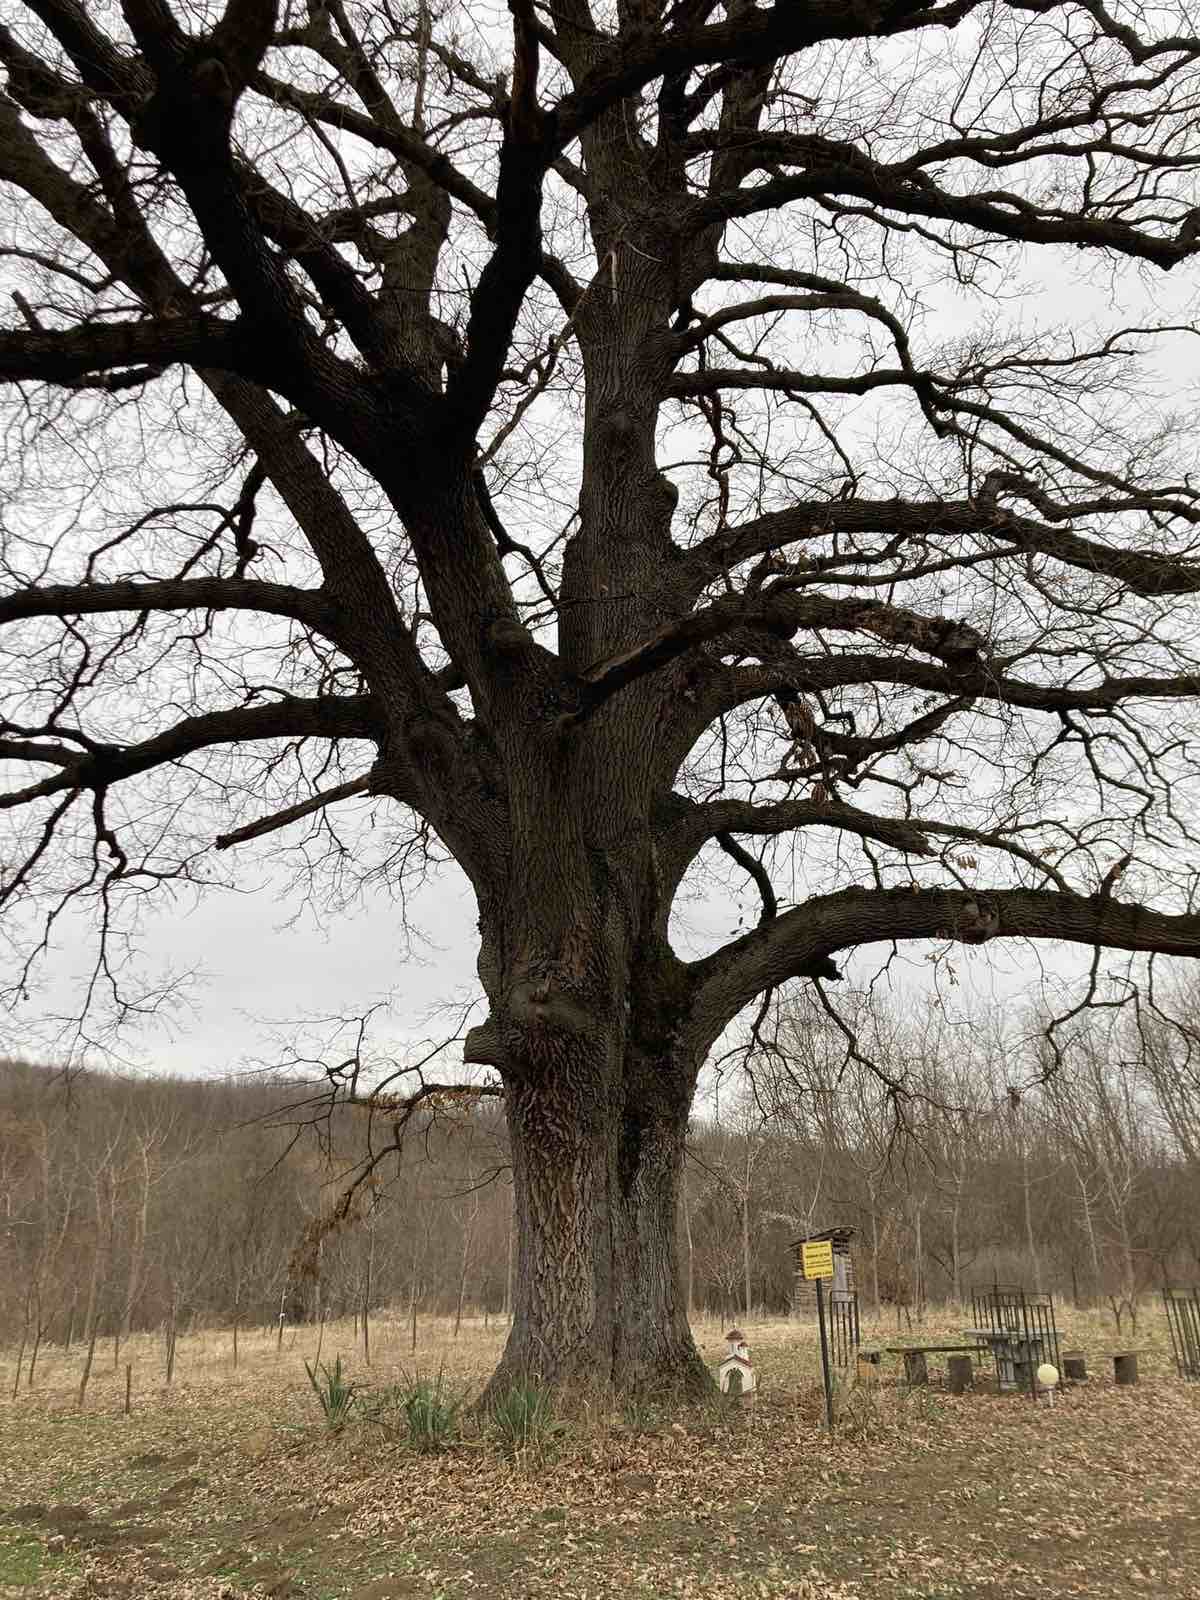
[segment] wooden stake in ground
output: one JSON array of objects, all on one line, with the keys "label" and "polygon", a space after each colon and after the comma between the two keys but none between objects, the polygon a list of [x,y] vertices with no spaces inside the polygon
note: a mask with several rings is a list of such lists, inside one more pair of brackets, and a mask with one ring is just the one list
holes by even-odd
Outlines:
[{"label": "wooden stake in ground", "polygon": [[92,1367],[97,1337],[98,1319],[93,1319],[92,1326],[78,1392],[76,1404],[77,1409],[82,1409],[84,1404],[86,1391]]},{"label": "wooden stake in ground", "polygon": [[[32,1318],[33,1287],[32,1284],[26,1289],[21,1336],[12,1391],[13,1400],[17,1397],[20,1381],[24,1356],[27,1345]],[[37,1319],[40,1331],[41,1316],[39,1295],[39,1307]],[[31,1361],[36,1358],[36,1346],[35,1354]]]},{"label": "wooden stake in ground", "polygon": [[166,1367],[165,1380],[167,1385],[171,1385],[174,1370],[176,1345],[177,1303],[173,1294],[171,1301],[166,1340]]},{"label": "wooden stake in ground", "polygon": [[372,1287],[375,1246],[375,1231],[376,1215],[372,1210],[368,1224],[368,1252],[364,1277],[363,1296],[361,1308],[362,1338],[365,1365],[371,1366],[369,1319],[369,1310]]},{"label": "wooden stake in ground", "polygon": [[27,1389],[32,1389],[34,1384],[34,1374],[43,1334],[43,1328],[39,1317],[38,1323],[35,1329],[35,1337],[28,1367],[26,1385]]},{"label": "wooden stake in ground", "polygon": [[125,1391],[123,1413],[128,1416],[131,1412],[131,1397],[132,1365],[127,1363],[125,1370]]}]

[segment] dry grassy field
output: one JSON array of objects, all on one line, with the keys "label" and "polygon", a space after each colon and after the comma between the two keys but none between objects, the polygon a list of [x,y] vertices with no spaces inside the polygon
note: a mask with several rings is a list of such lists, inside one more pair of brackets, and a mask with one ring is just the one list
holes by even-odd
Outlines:
[{"label": "dry grassy field", "polygon": [[[450,1447],[425,1455],[409,1444],[393,1386],[416,1368],[470,1399],[496,1359],[504,1326],[423,1322],[414,1357],[407,1325],[381,1318],[373,1326],[369,1369],[347,1323],[326,1327],[321,1355],[365,1387],[348,1423],[329,1430],[303,1366],[315,1355],[316,1329],[288,1330],[278,1352],[273,1332],[242,1333],[236,1373],[228,1333],[210,1332],[179,1340],[173,1385],[164,1387],[161,1340],[135,1338],[113,1371],[111,1353],[100,1348],[83,1410],[74,1408],[83,1352],[43,1354],[34,1389],[12,1397],[15,1351],[0,1359],[0,1596],[240,1600],[245,1598],[587,1600],[628,1594],[638,1600],[873,1600],[1126,1595],[1200,1597],[1200,1387],[1174,1378],[1161,1311],[1147,1304],[1136,1339],[1118,1341],[1101,1318],[1061,1314],[1065,1345],[1085,1348],[1093,1377],[1050,1409],[984,1391],[955,1398],[939,1386],[909,1392],[887,1367],[882,1385],[839,1388],[837,1437],[824,1432],[814,1328],[781,1320],[746,1327],[762,1389],[753,1413],[731,1413],[719,1404],[672,1416],[585,1408],[542,1429],[536,1443],[517,1451],[464,1407]],[[1143,1352],[1139,1387],[1114,1389],[1107,1352],[1134,1344]],[[963,1313],[942,1313],[906,1339],[920,1343],[964,1325]],[[697,1327],[707,1359],[722,1352],[719,1324]],[[894,1322],[865,1330],[871,1342],[896,1343]],[[125,1360],[132,1362],[132,1412],[124,1416]]]}]

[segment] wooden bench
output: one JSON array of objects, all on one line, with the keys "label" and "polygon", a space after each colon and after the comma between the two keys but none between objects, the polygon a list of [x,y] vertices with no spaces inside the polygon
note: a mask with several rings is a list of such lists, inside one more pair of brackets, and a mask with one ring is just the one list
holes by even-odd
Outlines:
[{"label": "wooden bench", "polygon": [[986,1351],[986,1347],[978,1344],[958,1344],[950,1345],[940,1344],[920,1346],[887,1347],[887,1353],[903,1355],[905,1363],[905,1380],[911,1386],[923,1386],[928,1384],[927,1354],[944,1353],[969,1356]]}]

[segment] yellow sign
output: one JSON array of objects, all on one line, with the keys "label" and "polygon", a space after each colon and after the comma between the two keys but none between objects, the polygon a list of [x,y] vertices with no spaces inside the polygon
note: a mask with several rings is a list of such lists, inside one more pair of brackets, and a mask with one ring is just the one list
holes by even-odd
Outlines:
[{"label": "yellow sign", "polygon": [[834,1272],[832,1240],[802,1243],[802,1270],[804,1279],[833,1278]]}]

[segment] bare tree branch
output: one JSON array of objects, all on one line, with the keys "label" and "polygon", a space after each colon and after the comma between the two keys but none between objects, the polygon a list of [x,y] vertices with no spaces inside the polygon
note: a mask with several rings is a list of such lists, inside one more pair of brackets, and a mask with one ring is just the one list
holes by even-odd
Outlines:
[{"label": "bare tree branch", "polygon": [[226,578],[185,578],[146,582],[83,583],[30,587],[0,597],[0,625],[38,617],[73,617],[125,611],[244,610],[291,618],[335,638],[337,633],[336,615],[321,592],[255,580]]},{"label": "bare tree branch", "polygon": [[[104,788],[215,745],[235,745],[247,741],[312,737],[376,740],[381,732],[376,705],[366,696],[306,700],[286,699],[274,704],[233,708],[191,717],[147,739],[128,746],[96,744],[88,740],[83,751],[69,754],[64,750],[53,755],[60,771],[28,788],[0,796],[0,809],[8,809],[58,792]],[[43,754],[37,759],[49,761],[51,755]],[[0,741],[0,759],[6,753]]]},{"label": "bare tree branch", "polygon": [[996,937],[1059,941],[1129,951],[1156,951],[1195,958],[1200,952],[1200,915],[1167,915],[1100,894],[1089,897],[1028,889],[976,891],[913,888],[888,891],[849,889],[810,899],[689,968],[697,1026],[714,1035],[765,987],[783,982],[835,953],[864,944],[911,939],[948,938],[976,945]]},{"label": "bare tree branch", "polygon": [[370,785],[370,776],[366,775],[322,792],[305,801],[217,837],[214,841],[214,849],[222,850],[275,831],[340,801],[367,793]]}]

